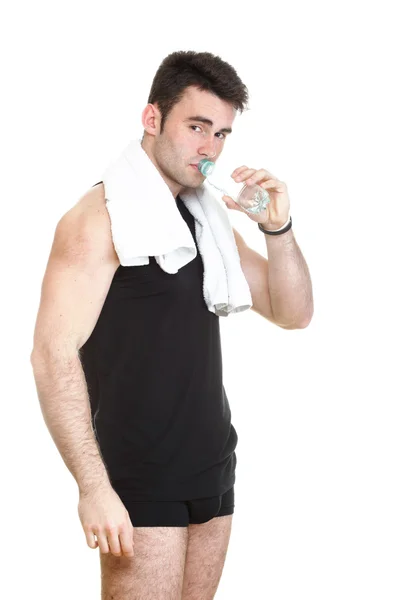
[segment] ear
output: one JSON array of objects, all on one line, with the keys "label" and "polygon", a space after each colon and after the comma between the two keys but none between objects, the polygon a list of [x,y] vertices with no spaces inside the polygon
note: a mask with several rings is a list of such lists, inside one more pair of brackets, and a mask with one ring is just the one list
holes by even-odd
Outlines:
[{"label": "ear", "polygon": [[160,130],[161,120],[161,114],[158,109],[156,104],[147,104],[143,111],[142,116],[142,124],[146,132],[152,135],[159,134]]}]

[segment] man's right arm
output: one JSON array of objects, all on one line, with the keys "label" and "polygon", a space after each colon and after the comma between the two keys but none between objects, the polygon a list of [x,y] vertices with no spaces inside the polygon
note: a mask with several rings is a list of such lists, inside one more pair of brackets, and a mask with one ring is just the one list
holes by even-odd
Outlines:
[{"label": "man's right arm", "polygon": [[[113,249],[105,203],[99,201],[99,190],[89,191],[85,198],[62,217],[56,228],[54,239],[42,285],[40,304],[34,334],[34,344],[31,356],[31,361],[40,404],[47,427],[66,465],[76,480],[81,493],[86,493],[99,486],[110,485],[106,469],[100,455],[92,428],[87,386],[79,356],[79,350],[89,337],[97,321],[118,263]],[[91,194],[92,204],[86,200]]]},{"label": "man's right arm", "polygon": [[[104,189],[102,185],[91,189],[58,223],[42,285],[40,304],[36,322],[31,362],[41,408],[48,429],[65,463],[77,482],[80,496],[79,513],[89,546],[94,548],[98,545],[103,553],[121,554],[132,555],[132,527],[127,511],[112,487],[94,435],[87,385],[79,356],[79,351],[93,331],[108,293],[110,285],[119,262],[113,246],[109,218],[104,199]],[[97,536],[98,544],[93,538]]]}]

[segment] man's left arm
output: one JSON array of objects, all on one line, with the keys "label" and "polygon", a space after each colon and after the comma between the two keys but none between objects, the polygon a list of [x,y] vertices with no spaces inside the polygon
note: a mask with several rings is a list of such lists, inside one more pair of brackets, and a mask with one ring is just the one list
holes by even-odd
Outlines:
[{"label": "man's left arm", "polygon": [[[292,228],[277,235],[264,234],[267,246],[268,260],[247,246],[240,234],[233,229],[242,267],[250,289],[253,301],[253,310],[285,329],[305,328],[311,320],[313,313],[313,298],[311,278],[307,265],[294,236]],[[255,170],[242,165],[232,173],[232,178],[237,182],[244,182],[248,185],[256,183],[269,193],[269,203],[263,212],[257,214],[249,213],[228,196],[222,198],[228,208],[243,212],[252,220],[261,224],[263,228],[273,232],[283,227],[289,221],[290,203],[286,184],[264,169]]]},{"label": "man's left arm", "polygon": [[313,313],[313,300],[312,285],[308,267],[297,243],[292,229],[282,234],[275,236],[265,234],[268,255],[268,259],[249,247],[237,230],[233,228],[233,231],[242,269],[250,289],[252,300],[252,310],[273,323],[284,329],[297,329],[306,327],[310,323]]},{"label": "man's left arm", "polygon": [[266,234],[264,236],[266,241],[268,257],[268,287],[272,312],[276,321],[280,323],[285,323],[282,328],[291,329],[308,326],[313,314],[313,300],[312,285],[308,267],[294,236],[293,230],[291,229],[283,234],[274,236]]}]

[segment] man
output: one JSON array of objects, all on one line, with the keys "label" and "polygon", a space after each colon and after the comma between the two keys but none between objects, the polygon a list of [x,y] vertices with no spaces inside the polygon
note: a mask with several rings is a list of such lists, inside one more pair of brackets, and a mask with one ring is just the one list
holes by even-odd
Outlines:
[{"label": "man", "polygon": [[[214,597],[222,573],[231,531],[234,499],[236,432],[230,421],[230,410],[223,386],[218,317],[206,308],[202,291],[203,266],[200,253],[174,275],[163,272],[151,256],[148,265],[121,267],[113,243],[102,181],[87,192],[59,221],[45,274],[31,358],[42,411],[49,430],[79,489],[79,515],[89,547],[100,549],[102,599],[207,600]],[[175,52],[165,59],[157,71],[142,119],[144,133],[141,145],[167,184],[195,239],[194,221],[178,194],[186,188],[196,188],[205,180],[195,165],[205,157],[218,160],[235,118],[247,101],[247,91],[232,67],[211,53]],[[265,236],[269,260],[249,248],[234,229],[241,265],[251,291],[254,311],[285,330],[307,327],[313,314],[311,282],[306,264],[289,226],[289,202],[286,185],[263,169],[257,170],[241,166],[232,174],[236,182],[252,180],[268,190],[271,200],[264,218],[242,211],[266,230]],[[223,197],[229,209],[243,210],[230,198]],[[148,207],[148,219],[158,219]]]}]

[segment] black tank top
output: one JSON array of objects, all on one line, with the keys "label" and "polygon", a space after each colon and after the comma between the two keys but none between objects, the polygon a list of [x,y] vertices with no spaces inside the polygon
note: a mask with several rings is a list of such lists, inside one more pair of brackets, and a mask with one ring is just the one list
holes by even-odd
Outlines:
[{"label": "black tank top", "polygon": [[118,266],[100,315],[91,336],[79,351],[89,393],[94,432],[113,487],[127,498],[142,500],[184,500],[221,495],[233,486],[235,478],[237,434],[231,422],[231,412],[222,379],[222,362],[219,317],[208,310],[203,297],[203,262],[197,246],[193,217],[178,195],[176,200],[179,210],[189,227],[197,247],[197,256],[175,274],[164,272],[151,255],[148,266]]}]

